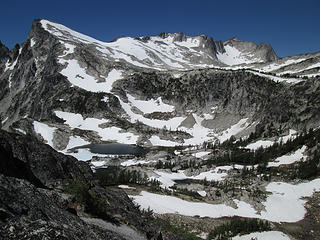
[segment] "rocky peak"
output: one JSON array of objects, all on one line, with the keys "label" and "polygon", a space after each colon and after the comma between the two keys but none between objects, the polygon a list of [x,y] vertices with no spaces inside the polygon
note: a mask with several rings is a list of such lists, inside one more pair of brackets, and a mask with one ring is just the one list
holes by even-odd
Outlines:
[{"label": "rocky peak", "polygon": [[268,62],[275,61],[280,58],[278,58],[271,45],[265,43],[257,44],[253,42],[239,40],[236,36],[224,42],[224,46],[230,46],[235,48],[239,51],[244,53],[248,53],[252,55],[253,55],[254,58],[259,59],[260,59],[260,62]]}]

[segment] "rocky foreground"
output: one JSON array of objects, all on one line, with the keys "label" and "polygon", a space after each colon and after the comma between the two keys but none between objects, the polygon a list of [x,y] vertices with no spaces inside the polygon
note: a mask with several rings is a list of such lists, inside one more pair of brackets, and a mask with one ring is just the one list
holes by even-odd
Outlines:
[{"label": "rocky foreground", "polygon": [[49,146],[40,142],[33,137],[10,133],[0,130],[0,235],[5,239],[139,239],[162,239],[162,235],[167,239],[179,239],[179,237],[164,232],[149,223],[147,217],[142,216],[141,212],[132,202],[123,190],[115,187],[102,187],[93,180],[93,173],[87,163],[78,161],[74,158],[57,152]]}]

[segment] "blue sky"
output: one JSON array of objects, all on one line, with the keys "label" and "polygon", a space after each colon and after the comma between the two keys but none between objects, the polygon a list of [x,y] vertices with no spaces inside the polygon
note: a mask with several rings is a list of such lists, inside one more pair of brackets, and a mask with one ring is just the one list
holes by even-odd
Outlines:
[{"label": "blue sky", "polygon": [[272,45],[277,54],[281,57],[310,52],[320,51],[320,0],[276,0],[263,1],[257,0],[220,1],[208,0],[139,0],[119,0],[105,1],[89,0],[85,1],[61,0],[44,1],[34,0],[24,1],[11,0],[1,2],[0,27],[0,41],[10,48],[16,43],[21,43],[26,40],[28,32],[34,19],[43,18],[63,24],[75,30],[103,41],[110,41],[119,36],[135,36],[155,35],[161,32],[183,32],[189,36],[204,34],[212,36],[214,40],[226,40],[236,36],[242,40],[258,43],[266,42]]}]

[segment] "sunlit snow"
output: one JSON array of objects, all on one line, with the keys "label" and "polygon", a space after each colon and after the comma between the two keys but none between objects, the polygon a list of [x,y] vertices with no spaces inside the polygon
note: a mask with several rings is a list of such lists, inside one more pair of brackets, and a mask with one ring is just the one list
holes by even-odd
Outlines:
[{"label": "sunlit snow", "polygon": [[47,124],[36,121],[33,122],[35,132],[41,135],[43,138],[47,143],[49,145],[52,147],[53,147],[53,136],[54,132],[56,129],[55,127],[51,127],[48,125]]},{"label": "sunlit snow", "polygon": [[253,240],[251,239],[260,240],[290,240],[290,238],[285,234],[279,231],[267,231],[263,232],[256,232],[248,234],[243,235],[239,235],[232,238],[232,240]]},{"label": "sunlit snow", "polygon": [[191,202],[170,196],[155,194],[143,191],[138,196],[131,196],[136,203],[137,203],[147,210],[148,207],[157,213],[163,214],[166,213],[176,213],[188,216],[193,216],[197,215],[201,217],[209,217],[216,218],[228,216],[238,216],[264,219],[276,222],[296,222],[302,219],[306,212],[304,205],[307,201],[300,198],[304,197],[308,197],[312,195],[314,191],[320,191],[320,179],[316,179],[312,181],[295,185],[287,183],[277,182],[273,182],[267,185],[266,190],[271,193],[262,204],[266,207],[264,211],[263,209],[259,215],[250,204],[235,199],[234,201],[238,208],[233,208],[224,204],[211,204],[200,202]]}]

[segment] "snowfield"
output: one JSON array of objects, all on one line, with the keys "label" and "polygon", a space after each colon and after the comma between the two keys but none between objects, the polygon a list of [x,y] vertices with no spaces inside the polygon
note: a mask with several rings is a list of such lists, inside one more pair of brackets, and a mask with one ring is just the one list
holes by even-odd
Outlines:
[{"label": "snowfield", "polygon": [[95,131],[101,137],[103,141],[115,141],[119,143],[131,144],[135,144],[137,142],[138,136],[132,133],[128,132],[122,132],[122,129],[115,127],[111,127],[101,128],[100,125],[104,123],[108,123],[110,121],[106,119],[86,118],[85,120],[82,115],[68,112],[58,111],[54,111],[56,116],[66,121],[65,124],[69,125],[72,129],[76,128],[84,130],[88,130]]},{"label": "snowfield", "polygon": [[225,51],[225,53],[218,53],[217,56],[218,60],[225,64],[230,66],[242,64],[247,63],[247,64],[250,63],[259,62],[263,60],[261,59],[255,59],[257,58],[251,59],[249,55],[244,54],[236,48],[232,46],[228,45],[226,45],[225,47],[224,45]]},{"label": "snowfield", "polygon": [[267,191],[271,193],[263,204],[266,210],[262,210],[259,215],[250,204],[235,199],[234,201],[238,208],[233,208],[224,204],[211,204],[199,202],[191,202],[170,196],[155,194],[143,191],[138,196],[131,196],[135,202],[139,204],[142,208],[147,209],[149,206],[154,212],[162,214],[169,213],[175,213],[188,216],[195,216],[217,218],[229,216],[237,216],[253,218],[258,218],[276,222],[296,222],[303,219],[306,212],[304,205],[307,201],[300,198],[305,197],[310,197],[314,191],[320,191],[320,179],[316,179],[312,181],[295,185],[287,183],[275,182],[270,183],[266,188]]},{"label": "snowfield", "polygon": [[239,235],[232,238],[232,240],[250,240],[254,239],[259,240],[290,240],[290,238],[285,234],[281,232],[277,231],[267,231],[263,232],[257,232],[244,235]]},{"label": "snowfield", "polygon": [[250,72],[254,74],[265,78],[269,78],[271,80],[275,82],[285,82],[294,84],[298,83],[302,81],[304,81],[304,80],[296,78],[287,78],[275,76],[267,74],[257,72],[248,70],[248,72]]},{"label": "snowfield", "polygon": [[222,181],[228,175],[227,172],[228,171],[234,168],[237,169],[241,169],[245,166],[241,165],[235,165],[233,166],[222,166],[216,167],[216,168],[205,172],[201,172],[201,173],[197,175],[189,176],[186,175],[184,170],[180,170],[177,172],[178,173],[169,171],[159,170],[153,171],[159,176],[153,176],[149,178],[151,179],[155,179],[161,182],[161,187],[164,188],[168,188],[174,185],[176,180],[193,179],[198,180],[217,181]]},{"label": "snowfield", "polygon": [[172,112],[176,109],[175,108],[174,106],[163,103],[162,98],[160,97],[156,99],[150,99],[146,101],[141,100],[137,100],[132,96],[129,94],[127,94],[128,99],[131,104],[131,106],[133,106],[137,108],[145,114],[156,112]]},{"label": "snowfield", "polygon": [[[275,142],[276,141],[266,140],[259,140],[255,142],[247,145],[245,148],[252,150],[256,150],[261,147],[266,148],[272,146]],[[290,128],[288,135],[281,137],[277,140],[278,143],[283,142],[281,143],[285,143],[290,139],[294,139],[297,133],[298,132]]]},{"label": "snowfield", "polygon": [[66,66],[60,73],[65,76],[66,76],[70,83],[87,91],[96,92],[103,92],[110,93],[112,88],[112,84],[116,81],[122,78],[122,70],[120,70],[114,69],[110,71],[104,82],[98,82],[98,79],[86,73],[86,70],[80,66],[77,60],[73,59],[69,60],[59,59],[59,63]]},{"label": "snowfield", "polygon": [[307,147],[305,146],[302,147],[294,152],[294,153],[282,156],[275,159],[274,162],[270,162],[268,163],[268,167],[277,167],[281,165],[288,165],[296,162],[302,160],[302,162],[305,158],[306,160],[306,156],[302,154],[306,151]]},{"label": "snowfield", "polygon": [[56,129],[55,127],[51,127],[48,125],[47,124],[36,121],[33,122],[35,132],[41,135],[43,138],[47,143],[49,145],[52,147],[53,147],[53,136],[54,132]]}]

